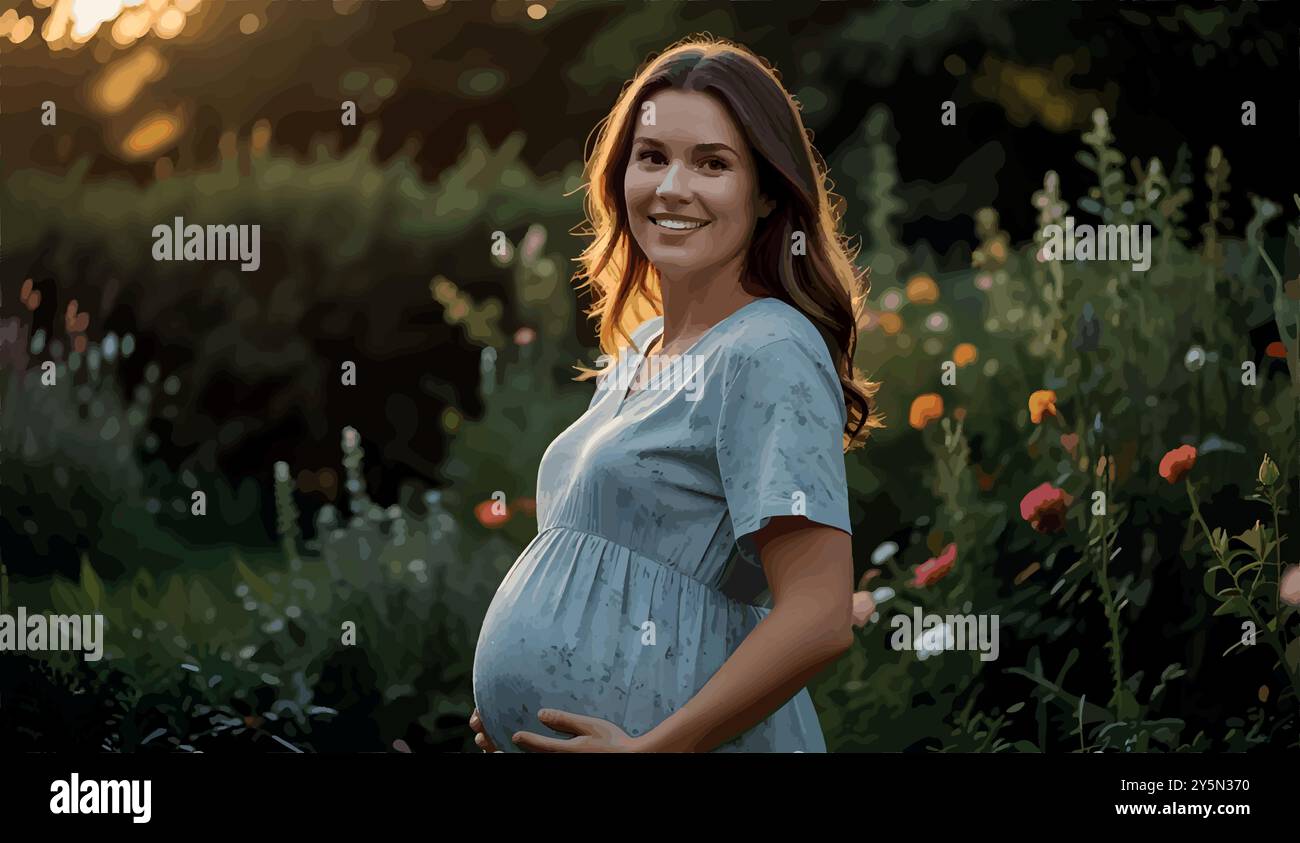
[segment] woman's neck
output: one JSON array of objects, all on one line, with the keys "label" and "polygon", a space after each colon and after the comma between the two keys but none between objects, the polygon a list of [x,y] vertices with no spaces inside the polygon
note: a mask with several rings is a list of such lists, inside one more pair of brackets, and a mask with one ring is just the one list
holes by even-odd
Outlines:
[{"label": "woman's neck", "polygon": [[660,275],[659,281],[663,307],[663,330],[656,345],[656,353],[671,353],[674,349],[686,347],[707,330],[745,305],[761,297],[748,292],[741,283],[742,254],[723,267],[689,278]]}]

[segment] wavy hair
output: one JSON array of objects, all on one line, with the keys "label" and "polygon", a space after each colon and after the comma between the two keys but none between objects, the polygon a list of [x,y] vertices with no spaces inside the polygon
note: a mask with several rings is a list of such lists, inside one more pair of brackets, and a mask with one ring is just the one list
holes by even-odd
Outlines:
[{"label": "wavy hair", "polygon": [[[638,114],[645,99],[664,89],[710,93],[720,99],[747,140],[756,163],[760,191],[777,204],[771,213],[757,222],[742,268],[742,278],[798,309],[816,326],[831,352],[843,392],[847,415],[843,445],[846,452],[863,445],[873,429],[885,426],[873,399],[881,384],[864,379],[853,367],[858,324],[870,287],[870,270],[855,267],[857,251],[839,229],[846,203],[831,191],[826,167],[803,124],[797,102],[786,91],[775,68],[740,44],[706,35],[695,35],[678,42],[647,62],[625,86],[609,114],[594,128],[595,144],[586,156],[584,176],[586,222],[572,233],[593,238],[578,258],[578,290],[590,292],[593,304],[586,312],[595,322],[601,351],[612,356],[631,342],[630,330],[663,311],[657,272],[631,234],[623,186]],[[806,254],[794,256],[790,247],[795,232],[805,233]],[[598,371],[579,365],[579,381],[596,376]]]}]

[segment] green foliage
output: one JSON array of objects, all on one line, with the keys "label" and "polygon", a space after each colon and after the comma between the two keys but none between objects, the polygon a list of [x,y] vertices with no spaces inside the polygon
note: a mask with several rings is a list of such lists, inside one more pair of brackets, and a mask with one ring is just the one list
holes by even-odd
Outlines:
[{"label": "green foliage", "polygon": [[[1296,550],[1278,522],[1299,473],[1300,373],[1293,337],[1297,308],[1271,258],[1268,225],[1281,211],[1262,202],[1237,240],[1219,214],[1195,245],[1181,226],[1192,176],[1186,163],[1125,168],[1107,120],[1099,116],[1085,142],[1097,183],[1075,205],[1095,219],[1151,224],[1156,254],[1145,275],[1122,264],[1040,262],[1041,235],[1019,250],[992,208],[979,213],[973,271],[939,277],[940,301],[908,296],[885,271],[873,293],[858,360],[869,361],[890,426],[848,459],[858,552],[890,539],[903,546],[879,563],[880,618],[812,689],[832,751],[1238,751],[1265,745],[1296,717],[1296,612],[1276,604],[1276,574]],[[374,279],[354,257],[395,246],[373,218],[343,232],[328,211],[358,187],[400,211],[392,216],[420,259],[444,256],[432,286],[423,272],[401,301],[440,304],[444,320],[475,344],[482,378],[476,403],[443,389],[447,494],[403,486],[397,505],[380,506],[366,487],[367,463],[361,424],[341,430],[347,512],[324,506],[304,540],[288,461],[272,480],[281,550],[257,556],[214,541],[222,556],[170,570],[135,567],[125,577],[104,574],[102,560],[132,556],[103,524],[157,546],[169,540],[147,502],[184,500],[207,479],[168,476],[148,459],[147,424],[161,371],[131,404],[62,361],[57,390],[37,393],[38,372],[2,374],[5,454],[22,452],[30,428],[39,459],[5,463],[0,510],[38,522],[42,542],[62,534],[76,550],[68,576],[4,586],[0,602],[40,610],[105,612],[108,659],[98,667],[52,657],[28,661],[21,675],[40,690],[3,716],[45,741],[59,729],[38,701],[91,694],[111,699],[112,725],[85,733],[112,750],[254,746],[284,750],[389,749],[400,739],[419,748],[470,749],[471,669],[478,628],[495,588],[537,526],[529,502],[544,448],[585,408],[593,387],[571,383],[581,358],[562,255],[546,250],[550,219],[572,211],[540,182],[521,175],[510,144],[495,153],[475,142],[433,193],[401,162],[379,168],[359,154],[307,166],[271,159],[255,166],[255,179],[303,221],[283,230],[295,250],[319,249],[345,270],[319,280],[325,289],[360,297]],[[1196,723],[1177,694],[1204,686],[1213,672],[1192,656],[1225,636],[1236,641],[1240,617],[1256,621],[1273,657],[1243,656],[1241,670],[1276,694],[1216,724]],[[992,663],[966,651],[927,656],[892,648],[888,618],[914,609],[1000,615],[1001,657]],[[867,118],[869,190],[867,260],[898,273],[910,258],[897,242],[895,178],[882,110]],[[1043,481],[1062,488],[1075,500],[1061,533],[1036,534],[1020,515],[1020,498]],[[1242,385],[1240,364],[1253,356],[1243,327],[1276,319],[1288,359],[1261,366],[1257,388]],[[1198,445],[1197,478],[1207,514],[1158,476],[1162,454],[1185,441]],[[1070,212],[1061,194],[1079,190],[1050,173],[1033,199],[1042,228]],[[484,265],[513,285],[484,292],[467,282],[481,265],[451,247],[482,235]],[[929,391],[943,395],[946,417],[921,431],[906,425],[911,399]],[[931,586],[916,585],[913,569],[951,542],[959,549],[953,571]],[[1278,477],[1250,499],[1235,492],[1265,452],[1276,455]],[[979,350],[950,386],[938,380],[958,341]],[[1030,392],[1055,390],[1057,412],[1034,424],[1025,407]],[[114,517],[79,525],[75,495],[89,496]],[[214,193],[211,217],[231,219],[248,199]],[[479,515],[496,491],[509,503],[504,524]],[[165,184],[146,197],[155,213],[181,199]],[[215,370],[220,357],[203,344],[193,375]],[[495,230],[508,230],[508,253],[493,256],[486,247]],[[1204,543],[1160,544],[1163,537],[1184,535],[1201,525]],[[253,367],[292,367],[281,346]],[[65,490],[58,475],[83,459],[87,469]],[[324,189],[313,197],[295,187],[310,172]],[[252,296],[228,278],[212,295]],[[112,416],[126,451],[101,433]],[[1168,641],[1159,658],[1133,642]],[[1209,167],[1217,185],[1228,173],[1222,157]],[[87,188],[85,202],[119,195]],[[511,334],[503,301],[522,330]]]},{"label": "green foliage", "polygon": [[[907,419],[910,400],[925,392],[941,394],[947,417],[921,431],[896,422],[850,459],[850,481],[869,543],[888,537],[872,531],[873,514],[896,512],[910,535],[870,586],[890,589],[876,623],[859,632],[860,644],[815,685],[815,695],[832,750],[1050,751],[1238,751],[1264,744],[1297,716],[1300,637],[1294,608],[1279,604],[1277,584],[1288,554],[1280,528],[1260,524],[1236,537],[1245,547],[1231,552],[1226,531],[1206,528],[1193,496],[1190,513],[1157,471],[1164,453],[1185,442],[1198,447],[1197,483],[1215,497],[1216,511],[1243,518],[1254,500],[1284,519],[1285,491],[1296,485],[1300,387],[1288,332],[1299,302],[1286,295],[1267,248],[1267,222],[1279,213],[1275,204],[1258,200],[1244,240],[1228,237],[1221,201],[1229,166],[1217,148],[1207,163],[1212,209],[1202,244],[1191,243],[1179,223],[1191,192],[1184,154],[1168,178],[1158,159],[1130,169],[1140,177],[1130,183],[1109,122],[1099,111],[1080,157],[1097,181],[1077,206],[1098,221],[1154,226],[1152,267],[1138,274],[1126,262],[1041,262],[1042,229],[1071,213],[1055,172],[1033,198],[1041,231],[1028,248],[1017,251],[991,208],[978,215],[974,273],[939,278],[946,302],[908,298],[898,287],[876,287],[859,352],[885,386],[880,395],[887,419]],[[1239,639],[1242,631],[1223,615],[1251,620],[1277,659],[1271,665],[1251,656],[1259,682],[1276,693],[1221,732],[1191,725],[1165,689],[1204,680],[1206,665],[1177,660],[1178,645],[1159,636],[1161,649],[1177,661],[1152,667],[1150,630],[1187,629],[1195,639]],[[1002,622],[1002,657],[987,664],[959,651],[927,657],[890,648],[887,620],[918,605],[928,612],[997,614]],[[1178,583],[1199,566],[1196,547],[1183,542],[1184,562],[1154,553],[1162,530],[1186,532],[1191,520],[1200,523],[1215,559],[1205,575],[1207,598],[1183,599]],[[1044,480],[1065,490],[1075,502],[1063,532],[1037,535],[1018,512],[1021,498]],[[1262,312],[1272,312],[1286,340],[1288,378],[1256,360],[1240,324],[1254,324]],[[914,584],[910,569],[955,541],[959,557],[951,573],[929,588]],[[1279,454],[1271,484],[1245,499],[1233,488],[1267,452]],[[955,386],[941,383],[942,364],[962,341],[978,348],[978,361],[959,369]],[[1035,425],[1025,410],[1030,392],[1054,389],[1057,410]],[[1257,386],[1244,383],[1242,360],[1259,363]],[[1064,664],[1053,678],[1044,671],[1048,659]],[[898,330],[886,330],[885,313],[899,316]],[[1205,645],[1188,640],[1182,651],[1190,655]],[[1151,604],[1171,588],[1179,597]],[[1251,650],[1237,642],[1226,654]],[[1142,678],[1160,674],[1152,688]]]},{"label": "green foliage", "polygon": [[[358,750],[388,747],[397,739],[410,740],[414,722],[427,746],[462,748],[464,719],[472,705],[470,678],[476,631],[496,585],[513,559],[511,547],[481,534],[462,536],[433,494],[419,508],[385,511],[380,519],[316,537],[303,558],[246,560],[236,555],[227,564],[201,574],[191,570],[156,581],[146,570],[119,584],[104,583],[84,564],[80,584],[56,577],[47,587],[23,583],[12,599],[34,611],[105,614],[105,660],[99,674],[66,654],[50,654],[45,672],[55,686],[73,689],[79,675],[117,676],[127,685],[112,692],[124,722],[145,720],[163,732],[135,743],[125,726],[105,738],[111,750],[145,749],[145,743],[190,750],[237,738],[263,740],[272,751]],[[375,734],[355,733],[356,718],[370,718]],[[355,625],[355,644],[344,635],[348,623]],[[453,726],[443,715],[454,711]]]}]

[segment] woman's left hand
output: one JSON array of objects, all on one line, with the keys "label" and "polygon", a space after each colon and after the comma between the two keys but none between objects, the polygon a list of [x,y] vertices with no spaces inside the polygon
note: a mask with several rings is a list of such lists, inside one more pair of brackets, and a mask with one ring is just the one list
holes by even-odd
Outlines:
[{"label": "woman's left hand", "polygon": [[555,731],[572,734],[576,737],[565,739],[552,738],[525,731],[518,732],[511,738],[515,744],[526,751],[535,752],[629,753],[641,751],[641,745],[637,738],[627,735],[620,727],[609,721],[554,709],[543,709],[538,712],[538,720]]}]

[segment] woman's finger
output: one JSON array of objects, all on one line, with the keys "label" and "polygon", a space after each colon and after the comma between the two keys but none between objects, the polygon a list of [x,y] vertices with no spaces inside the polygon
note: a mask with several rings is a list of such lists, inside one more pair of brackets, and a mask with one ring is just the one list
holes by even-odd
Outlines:
[{"label": "woman's finger", "polygon": [[476,733],[474,740],[476,745],[485,752],[490,753],[497,752],[497,749],[488,736],[480,715],[476,708],[469,719],[469,724],[472,730]]},{"label": "woman's finger", "polygon": [[593,734],[595,722],[599,722],[595,718],[555,709],[544,709],[538,712],[538,720],[555,731],[575,735]]},{"label": "woman's finger", "polygon": [[515,734],[512,739],[516,745],[528,752],[580,752],[581,748],[573,745],[577,742],[573,739],[558,739],[546,737],[534,733],[521,731]]}]

